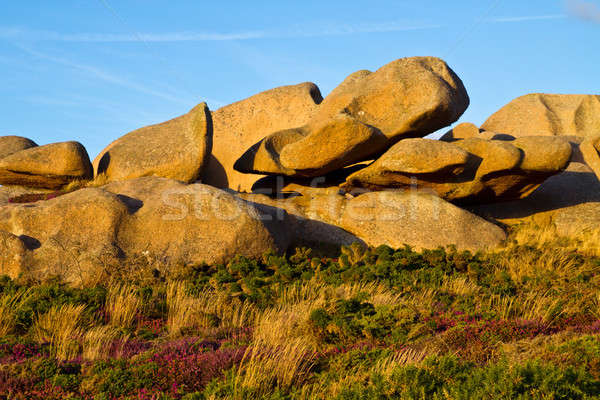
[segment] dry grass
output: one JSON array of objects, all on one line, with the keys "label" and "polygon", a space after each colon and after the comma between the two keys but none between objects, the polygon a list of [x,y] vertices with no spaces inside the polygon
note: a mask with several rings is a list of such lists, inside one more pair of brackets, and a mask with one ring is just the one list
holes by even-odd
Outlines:
[{"label": "dry grass", "polygon": [[31,290],[20,290],[12,294],[3,294],[0,298],[0,337],[6,336],[12,332],[15,326],[15,313],[24,303],[28,301],[31,295]]},{"label": "dry grass", "polygon": [[252,323],[256,315],[256,307],[250,303],[231,298],[224,293],[216,293],[212,290],[205,290],[196,296],[189,295],[186,284],[182,282],[170,282],[167,287],[167,305],[168,309],[167,328],[170,334],[175,336],[179,335],[187,328],[223,329],[227,330],[243,328]]},{"label": "dry grass", "polygon": [[120,337],[120,332],[112,326],[108,325],[91,328],[86,332],[83,338],[82,351],[82,355],[84,359],[92,361],[100,359],[105,359],[109,356],[112,344]]},{"label": "dry grass", "polygon": [[136,294],[136,289],[133,287],[122,285],[114,285],[109,288],[105,308],[112,326],[126,329],[132,327],[135,321],[135,317],[141,312],[143,305],[142,299]]},{"label": "dry grass", "polygon": [[54,306],[46,313],[38,316],[33,328],[34,336],[38,343],[49,343],[51,348],[52,354],[59,360],[68,360],[74,358],[79,352],[79,345],[78,340],[82,336],[83,330],[81,326],[83,313],[85,309],[84,305],[69,305]]},{"label": "dry grass", "polygon": [[306,342],[301,338],[288,341],[285,345],[277,346],[259,341],[255,341],[253,345],[248,348],[240,365],[237,369],[234,384],[234,393],[238,394],[245,389],[253,389],[257,395],[271,393],[274,387],[282,389],[288,389],[294,385],[301,385],[307,377],[314,363],[316,356],[311,344]]},{"label": "dry grass", "polygon": [[100,187],[106,185],[108,182],[108,177],[104,174],[99,174],[91,180],[80,179],[72,181],[61,189],[66,192],[70,192],[81,189],[91,187]]}]

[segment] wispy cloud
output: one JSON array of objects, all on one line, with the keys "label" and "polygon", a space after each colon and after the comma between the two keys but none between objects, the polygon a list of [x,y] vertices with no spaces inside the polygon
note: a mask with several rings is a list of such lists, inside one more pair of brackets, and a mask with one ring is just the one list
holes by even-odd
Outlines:
[{"label": "wispy cloud", "polygon": [[523,16],[497,17],[488,19],[489,22],[500,23],[523,22],[533,21],[550,20],[563,19],[568,17],[564,14],[553,14],[551,15],[545,15]]},{"label": "wispy cloud", "polygon": [[20,49],[32,56],[64,66],[80,72],[91,78],[127,88],[141,93],[161,98],[172,102],[189,105],[190,101],[174,94],[163,92],[146,86],[123,77],[93,66],[72,61],[68,59],[47,54],[23,46],[19,46]]},{"label": "wispy cloud", "polygon": [[223,33],[197,32],[148,33],[130,34],[96,33],[64,33],[49,31],[10,27],[0,27],[0,38],[12,40],[45,41],[80,42],[155,42],[215,41],[238,41],[243,40],[306,37],[332,36],[365,33],[375,33],[409,31],[441,28],[443,25],[429,24],[411,24],[404,22],[392,21],[388,22],[354,24],[331,24],[322,26],[304,27],[300,26],[281,30],[253,30],[237,32]]},{"label": "wispy cloud", "polygon": [[600,6],[596,3],[588,1],[580,0],[567,0],[567,9],[569,13],[573,16],[584,20],[593,22],[600,23]]}]

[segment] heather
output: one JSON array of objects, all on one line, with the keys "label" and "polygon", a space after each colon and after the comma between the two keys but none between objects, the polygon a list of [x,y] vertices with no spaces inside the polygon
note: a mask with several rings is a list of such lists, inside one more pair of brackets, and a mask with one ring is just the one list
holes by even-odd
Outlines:
[{"label": "heather", "polygon": [[239,257],[224,265],[161,266],[156,262],[140,262],[110,272],[111,280],[92,287],[71,287],[56,279],[28,281],[3,277],[0,282],[0,398],[13,399],[355,399],[590,399],[600,397],[600,260],[595,238],[559,239],[551,232],[525,226],[514,230],[504,248],[488,253],[460,252],[451,247],[419,251],[403,248],[349,246],[339,249],[299,248],[283,256],[268,252],[258,259]]}]

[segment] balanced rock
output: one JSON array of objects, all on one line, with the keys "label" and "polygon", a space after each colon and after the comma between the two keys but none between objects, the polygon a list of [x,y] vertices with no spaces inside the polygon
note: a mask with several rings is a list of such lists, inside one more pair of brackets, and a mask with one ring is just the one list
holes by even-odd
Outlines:
[{"label": "balanced rock", "polygon": [[22,150],[37,146],[37,144],[31,140],[23,137],[17,136],[0,136],[0,159]]},{"label": "balanced rock", "polygon": [[109,182],[147,176],[156,176],[169,178],[187,182],[192,182],[198,179],[211,152],[212,140],[212,128],[211,115],[206,104],[201,103],[186,114],[163,123],[142,128],[129,133],[113,142],[96,157],[94,164],[96,175],[105,174]]},{"label": "balanced rock", "polygon": [[315,84],[306,82],[296,85],[279,87],[255,95],[251,97],[223,107],[212,112],[213,128],[213,144],[212,153],[202,175],[202,182],[220,188],[229,188],[239,191],[249,191],[253,184],[263,175],[243,174],[234,169],[234,163],[247,149],[260,140],[271,133],[286,129],[295,128],[306,124],[322,99],[319,89]]},{"label": "balanced rock", "polygon": [[512,101],[493,114],[481,127],[484,130],[507,134],[515,136],[555,136],[570,135],[586,137],[596,136],[600,130],[600,95],[573,95],[543,94],[537,93],[522,96]]},{"label": "balanced rock", "polygon": [[386,65],[375,72],[359,71],[351,75],[326,97],[308,123],[303,126],[274,133],[251,147],[235,164],[235,170],[246,173],[259,173],[309,177],[318,176],[339,168],[362,161],[375,158],[401,138],[422,137],[456,121],[468,107],[469,99],[463,84],[453,71],[441,59],[430,57],[414,57],[397,60]]},{"label": "balanced rock", "polygon": [[0,160],[0,185],[14,185],[52,189],[57,189],[75,180],[92,178],[92,166],[85,148],[79,142],[67,142],[55,143],[37,147],[33,147],[16,152]]},{"label": "balanced rock", "polygon": [[462,203],[492,202],[499,200],[509,200],[527,197],[547,178],[564,170],[568,165],[572,152],[570,143],[562,138],[550,137],[523,137],[510,142],[474,138],[455,141],[451,143],[425,139],[409,139],[399,142],[370,166],[349,176],[343,186],[346,191],[353,192],[364,190],[384,190],[392,188],[424,187],[432,190],[446,200]]}]

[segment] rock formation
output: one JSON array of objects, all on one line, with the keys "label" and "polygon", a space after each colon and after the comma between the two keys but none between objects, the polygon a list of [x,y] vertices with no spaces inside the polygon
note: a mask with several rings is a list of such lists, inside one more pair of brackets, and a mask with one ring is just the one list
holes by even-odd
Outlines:
[{"label": "rock formation", "polygon": [[170,178],[186,182],[194,182],[199,178],[211,152],[212,144],[212,126],[211,115],[206,104],[202,103],[184,115],[163,123],[142,128],[129,133],[113,142],[95,158],[94,163],[96,175],[104,174],[109,181],[123,180],[146,176],[153,176]]}]

